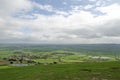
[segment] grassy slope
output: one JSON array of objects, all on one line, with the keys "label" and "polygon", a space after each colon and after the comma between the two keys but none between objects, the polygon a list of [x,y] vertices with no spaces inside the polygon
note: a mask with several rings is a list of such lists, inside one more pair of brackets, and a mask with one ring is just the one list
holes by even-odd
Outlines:
[{"label": "grassy slope", "polygon": [[[29,66],[27,67],[18,67],[2,69],[1,67],[0,72],[0,80],[120,80],[120,62],[104,62],[102,63],[81,63],[65,64],[48,65]],[[82,70],[85,69],[86,69],[91,71]]]}]

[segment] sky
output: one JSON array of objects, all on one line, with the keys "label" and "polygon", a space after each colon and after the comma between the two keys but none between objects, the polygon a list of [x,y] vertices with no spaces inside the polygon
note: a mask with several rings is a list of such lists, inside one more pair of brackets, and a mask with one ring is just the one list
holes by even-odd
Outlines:
[{"label": "sky", "polygon": [[82,44],[101,43],[120,43],[120,0],[0,0],[0,43],[43,43],[68,44]]}]

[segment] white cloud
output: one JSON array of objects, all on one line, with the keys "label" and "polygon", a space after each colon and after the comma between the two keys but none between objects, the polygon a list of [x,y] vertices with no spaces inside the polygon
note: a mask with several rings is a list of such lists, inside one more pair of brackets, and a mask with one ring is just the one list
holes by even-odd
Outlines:
[{"label": "white cloud", "polygon": [[87,5],[83,8],[86,9],[90,9],[94,7],[93,5]]},{"label": "white cloud", "polygon": [[88,1],[94,2],[98,1],[96,0],[90,0]]},{"label": "white cloud", "polygon": [[32,5],[32,7],[36,7],[40,9],[48,11],[53,12],[54,9],[53,8],[51,5],[43,5],[33,2]]},{"label": "white cloud", "polygon": [[120,18],[120,14],[119,16],[120,12],[119,8],[120,10],[120,5],[118,4],[112,4],[112,5],[104,7],[102,7],[96,8],[103,13],[106,13],[107,17],[108,15],[110,19],[112,17],[118,18],[116,17]]},{"label": "white cloud", "polygon": [[0,15],[7,15],[18,12],[18,11],[30,9],[31,7],[31,2],[28,0],[14,0],[16,1],[10,0],[0,0]]}]

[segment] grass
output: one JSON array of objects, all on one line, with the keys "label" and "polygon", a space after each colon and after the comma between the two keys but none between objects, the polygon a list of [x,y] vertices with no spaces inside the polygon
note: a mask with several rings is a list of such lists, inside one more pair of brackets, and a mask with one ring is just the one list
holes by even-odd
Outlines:
[{"label": "grass", "polygon": [[11,68],[10,66],[0,66],[0,69],[4,69]]},{"label": "grass", "polygon": [[85,62],[83,63],[76,63],[64,64],[48,65],[41,65],[33,66],[23,67],[19,67],[3,68],[5,69],[0,68],[0,80],[120,80],[120,75],[119,77],[120,71],[120,62],[106,62],[96,63],[88,62],[90,63]]}]

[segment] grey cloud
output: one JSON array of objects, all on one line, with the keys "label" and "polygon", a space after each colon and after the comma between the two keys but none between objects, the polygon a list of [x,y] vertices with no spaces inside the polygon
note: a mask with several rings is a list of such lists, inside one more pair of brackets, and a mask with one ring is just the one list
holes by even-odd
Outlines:
[{"label": "grey cloud", "polygon": [[58,34],[57,39],[75,39],[70,35],[59,35]]},{"label": "grey cloud", "polygon": [[94,30],[89,29],[85,28],[80,28],[82,29],[69,30],[68,30],[65,32],[69,34],[72,35],[70,34],[75,35],[79,38],[87,38],[85,39],[89,38],[87,39],[97,38],[101,38],[102,36]]},{"label": "grey cloud", "polygon": [[97,25],[96,27],[90,29],[86,28],[77,29],[73,30],[69,30],[63,31],[66,33],[70,35],[73,34],[71,35],[75,35],[79,37],[80,38],[92,39],[96,38],[111,37],[120,37],[120,20],[118,19],[114,20],[110,20],[106,22],[106,23],[101,25]]},{"label": "grey cloud", "polygon": [[99,29],[98,27],[96,31],[101,33],[103,36],[112,37],[120,37],[120,20],[119,19],[117,20],[111,20],[104,24],[99,26]]}]

